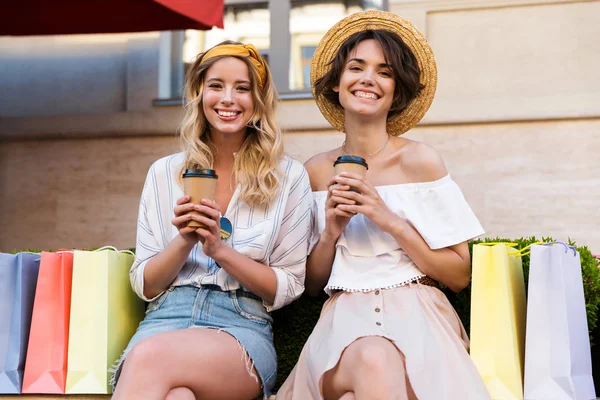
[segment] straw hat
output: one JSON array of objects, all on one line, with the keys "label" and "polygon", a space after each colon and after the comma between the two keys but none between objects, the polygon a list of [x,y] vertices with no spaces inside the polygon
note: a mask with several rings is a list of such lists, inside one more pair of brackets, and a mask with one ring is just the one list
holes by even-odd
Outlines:
[{"label": "straw hat", "polygon": [[317,104],[324,117],[339,131],[344,132],[344,111],[342,107],[331,102],[322,95],[316,97],[315,92],[315,82],[329,71],[331,62],[339,50],[343,42],[354,33],[367,30],[384,30],[396,32],[416,57],[420,71],[420,81],[423,87],[418,96],[410,102],[402,112],[388,119],[387,124],[388,133],[395,136],[401,135],[416,125],[422,118],[432,103],[437,83],[437,70],[432,50],[422,34],[408,21],[393,13],[373,10],[353,14],[341,20],[330,29],[322,39],[316,49],[312,60],[311,71],[311,83]]}]

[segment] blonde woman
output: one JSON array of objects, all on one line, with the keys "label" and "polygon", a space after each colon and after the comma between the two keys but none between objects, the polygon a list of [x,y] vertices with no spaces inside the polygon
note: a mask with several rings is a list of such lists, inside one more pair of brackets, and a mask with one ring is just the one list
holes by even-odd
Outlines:
[{"label": "blonde woman", "polygon": [[[470,259],[467,241],[483,233],[483,229],[448,172],[440,155],[430,146],[401,136],[421,119],[432,102],[437,78],[435,61],[430,47],[413,25],[395,14],[377,11],[366,11],[349,16],[335,25],[325,36],[315,51],[311,73],[316,101],[322,113],[334,127],[345,134],[345,142],[339,147],[315,156],[306,163],[318,209],[318,229],[320,236],[307,261],[306,292],[317,293],[324,289],[330,297],[324,306],[319,320],[303,349],[296,367],[278,392],[277,400],[367,400],[371,399],[474,400],[490,399],[485,385],[468,353],[469,340],[458,316],[439,287],[439,281],[454,291],[461,291],[470,281]],[[368,167],[365,177],[355,173],[336,173],[333,166],[340,155],[349,160],[348,154],[366,159]]]},{"label": "blonde woman", "polygon": [[[276,91],[267,65],[253,46],[225,41],[200,55],[187,74],[185,89],[187,102],[181,132],[182,152],[159,160],[150,167],[140,202],[136,258],[130,273],[133,288],[141,298],[149,302],[147,313],[115,370],[115,399],[251,399],[269,396],[276,379],[276,356],[272,341],[270,311],[282,307],[300,296],[304,289],[305,265],[309,244],[313,202],[307,173],[301,164],[283,155],[281,134],[275,122]],[[215,199],[193,204],[183,191],[181,177],[184,170],[193,169],[213,169],[218,176]],[[187,227],[191,220],[204,224],[206,228]]]}]

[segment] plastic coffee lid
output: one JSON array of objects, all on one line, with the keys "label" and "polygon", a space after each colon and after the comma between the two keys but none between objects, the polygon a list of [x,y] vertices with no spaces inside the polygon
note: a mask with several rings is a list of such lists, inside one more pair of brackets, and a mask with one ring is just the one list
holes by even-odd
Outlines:
[{"label": "plastic coffee lid", "polygon": [[190,177],[195,177],[212,178],[217,179],[218,177],[215,170],[209,169],[186,169],[186,170],[183,174],[183,178]]},{"label": "plastic coffee lid", "polygon": [[334,163],[334,167],[338,164],[345,163],[352,163],[362,165],[366,168],[368,169],[368,165],[365,160],[362,157],[350,155],[342,155],[344,156],[339,156],[335,162]]}]

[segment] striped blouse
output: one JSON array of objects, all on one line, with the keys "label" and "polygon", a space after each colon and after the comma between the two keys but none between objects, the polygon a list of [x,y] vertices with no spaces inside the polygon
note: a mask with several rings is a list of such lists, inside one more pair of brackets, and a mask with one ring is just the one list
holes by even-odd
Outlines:
[{"label": "striped blouse", "polygon": [[[239,185],[235,190],[225,215],[232,222],[233,230],[231,237],[227,239],[228,245],[250,258],[273,268],[277,278],[277,286],[274,304],[263,303],[269,311],[280,308],[298,298],[304,290],[305,271],[316,210],[307,173],[302,164],[288,157],[283,157],[280,166],[284,174],[282,182],[283,189],[269,206],[262,208],[253,208],[241,201]],[[135,292],[144,300],[151,301],[159,296],[149,299],[144,296],[144,269],[150,259],[166,248],[170,241],[179,234],[172,221],[177,200],[185,194],[178,182],[178,175],[184,162],[184,153],[178,153],[158,160],[150,167],[143,190],[140,203],[137,229],[136,258],[130,271],[131,284]],[[197,243],[190,253],[183,267],[171,285],[176,286],[190,285],[199,287],[203,285],[216,285],[225,291],[241,289],[241,285],[212,259],[204,255],[201,243]]]}]

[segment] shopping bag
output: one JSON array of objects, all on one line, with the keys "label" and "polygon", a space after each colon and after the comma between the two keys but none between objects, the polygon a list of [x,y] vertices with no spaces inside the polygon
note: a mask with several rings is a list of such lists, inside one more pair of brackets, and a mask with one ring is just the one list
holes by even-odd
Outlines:
[{"label": "shopping bag", "polygon": [[31,318],[39,267],[39,254],[22,252],[15,254],[0,253],[0,393],[7,394],[16,394],[21,393],[24,367],[26,357]]},{"label": "shopping bag", "polygon": [[532,245],[531,252],[528,292],[526,344],[525,351],[525,399],[538,400],[566,399],[587,400],[596,398],[592,374],[591,354],[581,268],[580,254],[574,248],[562,243],[556,243],[551,245]]},{"label": "shopping bag", "polygon": [[69,323],[71,300],[71,286],[73,262],[73,251],[62,251],[56,253],[42,252],[40,264],[29,338],[28,352],[25,367],[22,393],[50,393],[61,394],[65,393]]},{"label": "shopping bag", "polygon": [[109,370],[120,357],[134,333],[145,312],[145,303],[130,289],[129,270],[135,258],[131,252],[104,249],[100,251],[75,251],[73,265],[71,312],[68,352],[68,367],[66,387],[66,393],[111,393]]},{"label": "shopping bag", "polygon": [[471,310],[471,326],[470,335],[471,343],[470,354],[486,385],[492,399],[523,399],[523,374],[526,306],[524,279],[521,258],[517,251],[505,244],[495,244],[489,245],[479,244],[473,246]]}]

